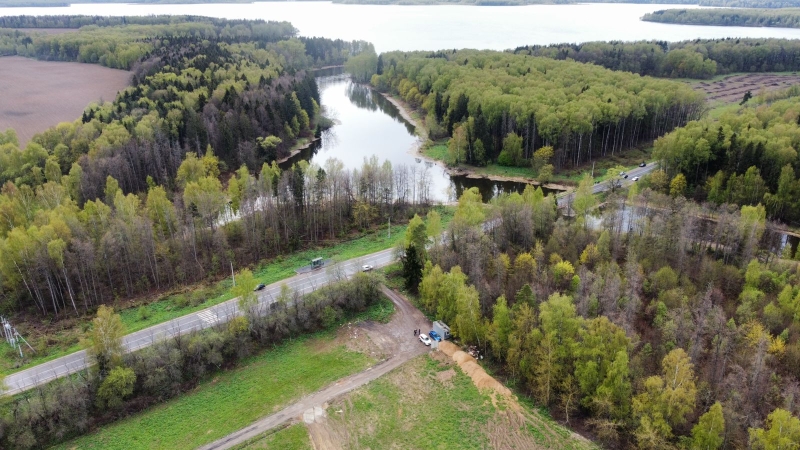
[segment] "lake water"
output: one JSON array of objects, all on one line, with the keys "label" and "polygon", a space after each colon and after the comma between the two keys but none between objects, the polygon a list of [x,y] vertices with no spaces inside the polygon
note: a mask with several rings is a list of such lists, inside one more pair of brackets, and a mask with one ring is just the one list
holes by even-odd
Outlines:
[{"label": "lake water", "polygon": [[263,2],[240,4],[75,4],[68,7],[42,8],[0,8],[0,15],[63,15],[79,14],[112,16],[166,14],[181,14],[244,19],[284,20],[292,23],[303,36],[319,36],[349,40],[367,40],[374,44],[378,52],[394,50],[433,50],[459,48],[470,48],[502,50],[524,45],[605,40],[630,40],[653,39],[672,41],[700,38],[751,37],[800,38],[800,29],[702,26],[661,24],[639,21],[643,14],[661,9],[695,7],[690,5],[613,4],[541,5],[490,7],[452,5],[430,6],[374,5],[345,5],[326,2]]},{"label": "lake water", "polygon": [[353,83],[341,69],[319,70],[317,80],[325,114],[335,120],[336,125],[323,133],[321,140],[283,164],[284,169],[303,158],[324,168],[327,159],[335,158],[341,161],[346,168],[360,168],[366,159],[375,155],[381,163],[388,160],[395,169],[405,165],[417,180],[424,180],[429,198],[444,202],[456,200],[466,188],[479,187],[486,201],[501,192],[524,190],[525,184],[510,182],[498,182],[482,179],[471,179],[464,176],[450,177],[443,167],[417,155],[416,150],[419,144],[413,125],[404,120],[396,107],[374,90],[366,86]]}]

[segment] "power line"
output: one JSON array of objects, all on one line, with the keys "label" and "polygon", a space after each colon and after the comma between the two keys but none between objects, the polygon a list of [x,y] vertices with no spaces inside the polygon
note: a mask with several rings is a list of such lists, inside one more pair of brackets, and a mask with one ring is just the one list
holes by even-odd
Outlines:
[{"label": "power line", "polygon": [[24,339],[5,317],[0,316],[0,331],[5,339],[14,349],[19,351],[20,357],[24,357],[22,346],[23,342],[31,351],[35,353],[35,351],[31,345]]}]

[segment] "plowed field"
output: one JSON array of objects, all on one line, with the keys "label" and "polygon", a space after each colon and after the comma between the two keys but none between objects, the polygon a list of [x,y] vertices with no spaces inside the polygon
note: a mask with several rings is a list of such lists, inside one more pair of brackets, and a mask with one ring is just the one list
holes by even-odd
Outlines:
[{"label": "plowed field", "polygon": [[132,78],[130,72],[106,68],[98,65],[67,62],[48,62],[13,56],[0,58],[0,131],[11,127],[17,131],[21,147],[25,145],[34,135],[62,122],[75,120],[81,116],[85,107],[91,102],[100,100],[109,101],[113,100],[118,92],[127,86]]},{"label": "plowed field", "polygon": [[746,92],[750,91],[753,96],[757,95],[760,91],[769,91],[781,89],[785,89],[794,84],[800,84],[800,76],[793,74],[773,74],[751,73],[752,74],[736,75],[715,81],[705,81],[695,84],[694,88],[705,93],[709,102],[720,102],[727,103],[740,102],[743,98]]}]

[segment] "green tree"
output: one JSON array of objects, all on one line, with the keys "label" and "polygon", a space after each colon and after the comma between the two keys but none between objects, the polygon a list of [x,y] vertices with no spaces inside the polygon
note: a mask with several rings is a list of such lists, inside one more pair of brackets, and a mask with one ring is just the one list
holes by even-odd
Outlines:
[{"label": "green tree", "polygon": [[722,410],[722,406],[719,402],[715,402],[707,412],[701,416],[698,423],[692,428],[691,437],[688,448],[692,450],[715,450],[720,448],[724,442],[725,422]]},{"label": "green tree", "polygon": [[503,148],[498,157],[498,162],[500,165],[511,166],[519,166],[522,161],[522,137],[513,132],[507,134],[503,141]]},{"label": "green tree", "polygon": [[422,278],[422,274],[424,263],[420,257],[416,246],[412,245],[406,247],[404,255],[402,259],[403,274],[406,288],[413,292],[417,292]]},{"label": "green tree", "polygon": [[644,391],[633,399],[633,409],[640,423],[635,433],[640,446],[648,448],[658,448],[662,443],[671,439],[673,428],[684,423],[689,413],[694,409],[697,391],[694,380],[693,366],[688,356],[683,349],[679,348],[673,350],[662,359],[662,375],[648,377],[644,383]]},{"label": "green tree", "polygon": [[750,441],[751,448],[758,450],[795,450],[800,448],[800,420],[792,415],[789,411],[778,408],[768,415],[766,422],[766,428],[749,429]]},{"label": "green tree", "polygon": [[494,354],[501,360],[505,359],[509,346],[509,337],[512,330],[512,322],[510,313],[505,296],[500,296],[497,300],[493,308],[493,319],[488,331],[487,337],[491,345]]},{"label": "green tree", "polygon": [[572,206],[576,214],[578,224],[583,225],[585,228],[587,225],[587,216],[597,203],[597,199],[593,196],[593,181],[590,175],[588,173],[583,176],[575,193]]},{"label": "green tree", "polygon": [[136,379],[136,374],[132,369],[125,367],[114,367],[100,385],[97,392],[97,405],[102,409],[113,409],[122,405],[124,399],[132,394],[134,390]]},{"label": "green tree", "polygon": [[251,308],[257,304],[257,295],[254,289],[258,285],[258,281],[249,269],[245,269],[240,272],[236,278],[236,286],[232,288],[232,293],[234,296],[239,298],[238,303],[241,310],[248,312]]},{"label": "green tree", "polygon": [[674,177],[670,183],[670,195],[673,197],[684,196],[687,186],[687,182],[685,177],[681,172]]},{"label": "green tree", "polygon": [[113,368],[121,364],[124,351],[122,340],[125,333],[125,329],[123,324],[119,315],[114,313],[113,308],[102,305],[98,308],[96,317],[92,320],[92,328],[89,333],[86,345],[87,353],[96,365],[101,378],[105,378]]}]

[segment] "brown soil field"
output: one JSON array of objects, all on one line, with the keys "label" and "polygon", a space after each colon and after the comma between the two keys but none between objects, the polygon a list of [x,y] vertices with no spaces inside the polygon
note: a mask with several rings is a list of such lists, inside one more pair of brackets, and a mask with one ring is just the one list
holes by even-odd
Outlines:
[{"label": "brown soil field", "polygon": [[93,101],[112,101],[116,96],[117,92],[128,86],[131,80],[131,72],[107,68],[98,65],[67,62],[46,62],[15,56],[0,58],[0,130],[12,128],[16,131],[22,148],[36,134],[62,122],[70,122],[80,118],[86,106]]},{"label": "brown soil field", "polygon": [[740,102],[748,89],[754,97],[761,91],[771,91],[785,89],[795,84],[800,84],[800,76],[794,73],[790,74],[767,74],[752,73],[748,74],[730,76],[720,80],[695,83],[693,88],[704,93],[709,102],[718,102],[729,103]]}]

